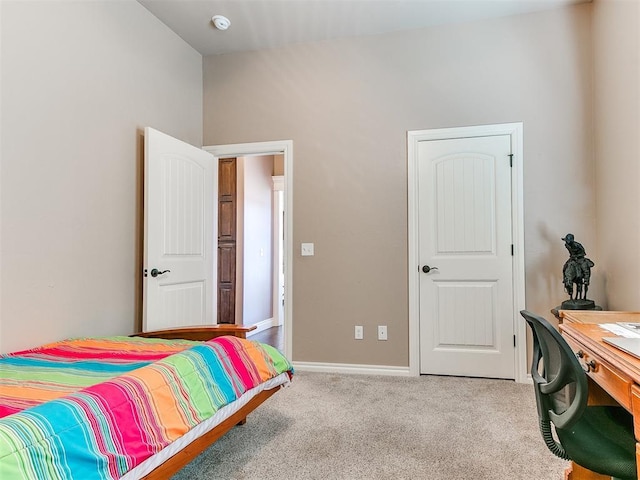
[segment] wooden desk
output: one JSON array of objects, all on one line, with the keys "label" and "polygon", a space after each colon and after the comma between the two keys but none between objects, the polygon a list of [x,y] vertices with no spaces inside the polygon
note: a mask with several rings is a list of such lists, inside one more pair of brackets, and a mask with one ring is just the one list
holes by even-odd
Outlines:
[{"label": "wooden desk", "polygon": [[[589,379],[589,404],[604,404],[615,401],[633,414],[634,420],[634,431],[636,439],[636,461],[640,467],[640,359],[637,358],[603,342],[601,337],[616,336],[602,327],[597,323],[640,322],[640,312],[626,312],[560,311],[564,321],[560,326],[560,331],[571,347],[577,354],[580,362],[584,367]],[[567,478],[572,480],[585,479],[610,479],[573,465],[573,471]]]},{"label": "wooden desk", "polygon": [[562,322],[583,323],[591,323],[595,324],[623,322],[640,322],[640,312],[612,311],[582,310],[558,310],[558,316]]},{"label": "wooden desk", "polygon": [[[567,314],[576,313],[596,313],[602,311],[602,307],[598,306],[593,310],[586,311],[566,310],[561,309],[561,306],[551,309],[551,313],[555,316],[559,323],[562,323],[563,319],[563,311]],[[606,323],[606,320],[595,320],[598,318],[597,315],[591,319],[588,318],[578,323]],[[613,312],[616,313],[621,313],[619,312]]]}]

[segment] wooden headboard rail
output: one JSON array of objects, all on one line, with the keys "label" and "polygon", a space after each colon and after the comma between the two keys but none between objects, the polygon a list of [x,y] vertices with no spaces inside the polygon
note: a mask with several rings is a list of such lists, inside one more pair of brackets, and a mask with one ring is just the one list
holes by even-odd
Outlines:
[{"label": "wooden headboard rail", "polygon": [[207,341],[220,336],[229,335],[241,338],[246,338],[247,333],[258,328],[254,325],[246,327],[232,324],[216,324],[218,325],[186,327],[146,332],[141,332],[130,335],[131,336],[150,338],[175,339],[179,339],[199,341]]}]

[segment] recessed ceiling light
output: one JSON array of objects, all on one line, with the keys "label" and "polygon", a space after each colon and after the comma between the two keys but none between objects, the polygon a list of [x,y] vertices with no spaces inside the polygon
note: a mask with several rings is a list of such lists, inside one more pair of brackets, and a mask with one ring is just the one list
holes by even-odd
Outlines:
[{"label": "recessed ceiling light", "polygon": [[228,29],[231,23],[229,19],[227,17],[220,15],[215,15],[211,18],[213,23],[216,28],[223,31]]}]

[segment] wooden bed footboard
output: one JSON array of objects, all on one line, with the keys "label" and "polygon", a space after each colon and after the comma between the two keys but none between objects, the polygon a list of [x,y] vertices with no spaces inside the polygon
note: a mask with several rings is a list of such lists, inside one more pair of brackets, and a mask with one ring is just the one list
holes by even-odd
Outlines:
[{"label": "wooden bed footboard", "polygon": [[165,480],[180,470],[189,463],[237,424],[242,423],[248,414],[283,387],[279,386],[272,389],[262,391],[251,399],[248,403],[235,413],[204,435],[195,440],[155,469],[151,473],[141,478],[144,480]]},{"label": "wooden bed footboard", "polygon": [[146,332],[141,332],[130,335],[133,336],[149,338],[178,339],[200,341],[207,341],[220,336],[229,335],[241,338],[246,338],[247,333],[258,328],[254,325],[246,327],[233,324],[218,324],[216,325],[205,326],[183,327],[179,328]]},{"label": "wooden bed footboard", "polygon": [[[236,425],[245,423],[246,416],[275,393],[283,387],[279,386],[272,389],[263,391],[256,395],[244,406],[228,418],[208,432],[192,442],[156,468],[141,479],[145,480],[165,480],[180,470],[194,459]],[[254,326],[247,327],[230,324],[217,324],[219,325],[189,327],[137,333],[129,336],[135,336],[149,338],[176,339],[206,341],[220,336],[229,335],[245,339],[247,333],[258,327]]]}]

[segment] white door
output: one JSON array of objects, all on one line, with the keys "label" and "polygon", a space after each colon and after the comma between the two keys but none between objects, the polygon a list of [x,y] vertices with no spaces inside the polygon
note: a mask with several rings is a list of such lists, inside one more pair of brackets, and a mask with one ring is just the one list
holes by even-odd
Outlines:
[{"label": "white door", "polygon": [[214,207],[217,196],[217,162],[214,156],[205,151],[150,128],[145,128],[144,266],[143,285],[143,330],[147,331],[185,326],[215,324],[216,320],[216,273],[217,234],[217,212]]},{"label": "white door", "polygon": [[515,378],[515,361],[513,315],[511,180],[510,163],[511,143],[509,134],[483,137],[425,141],[418,143],[418,222],[420,274],[419,291],[420,373],[503,378]]}]

